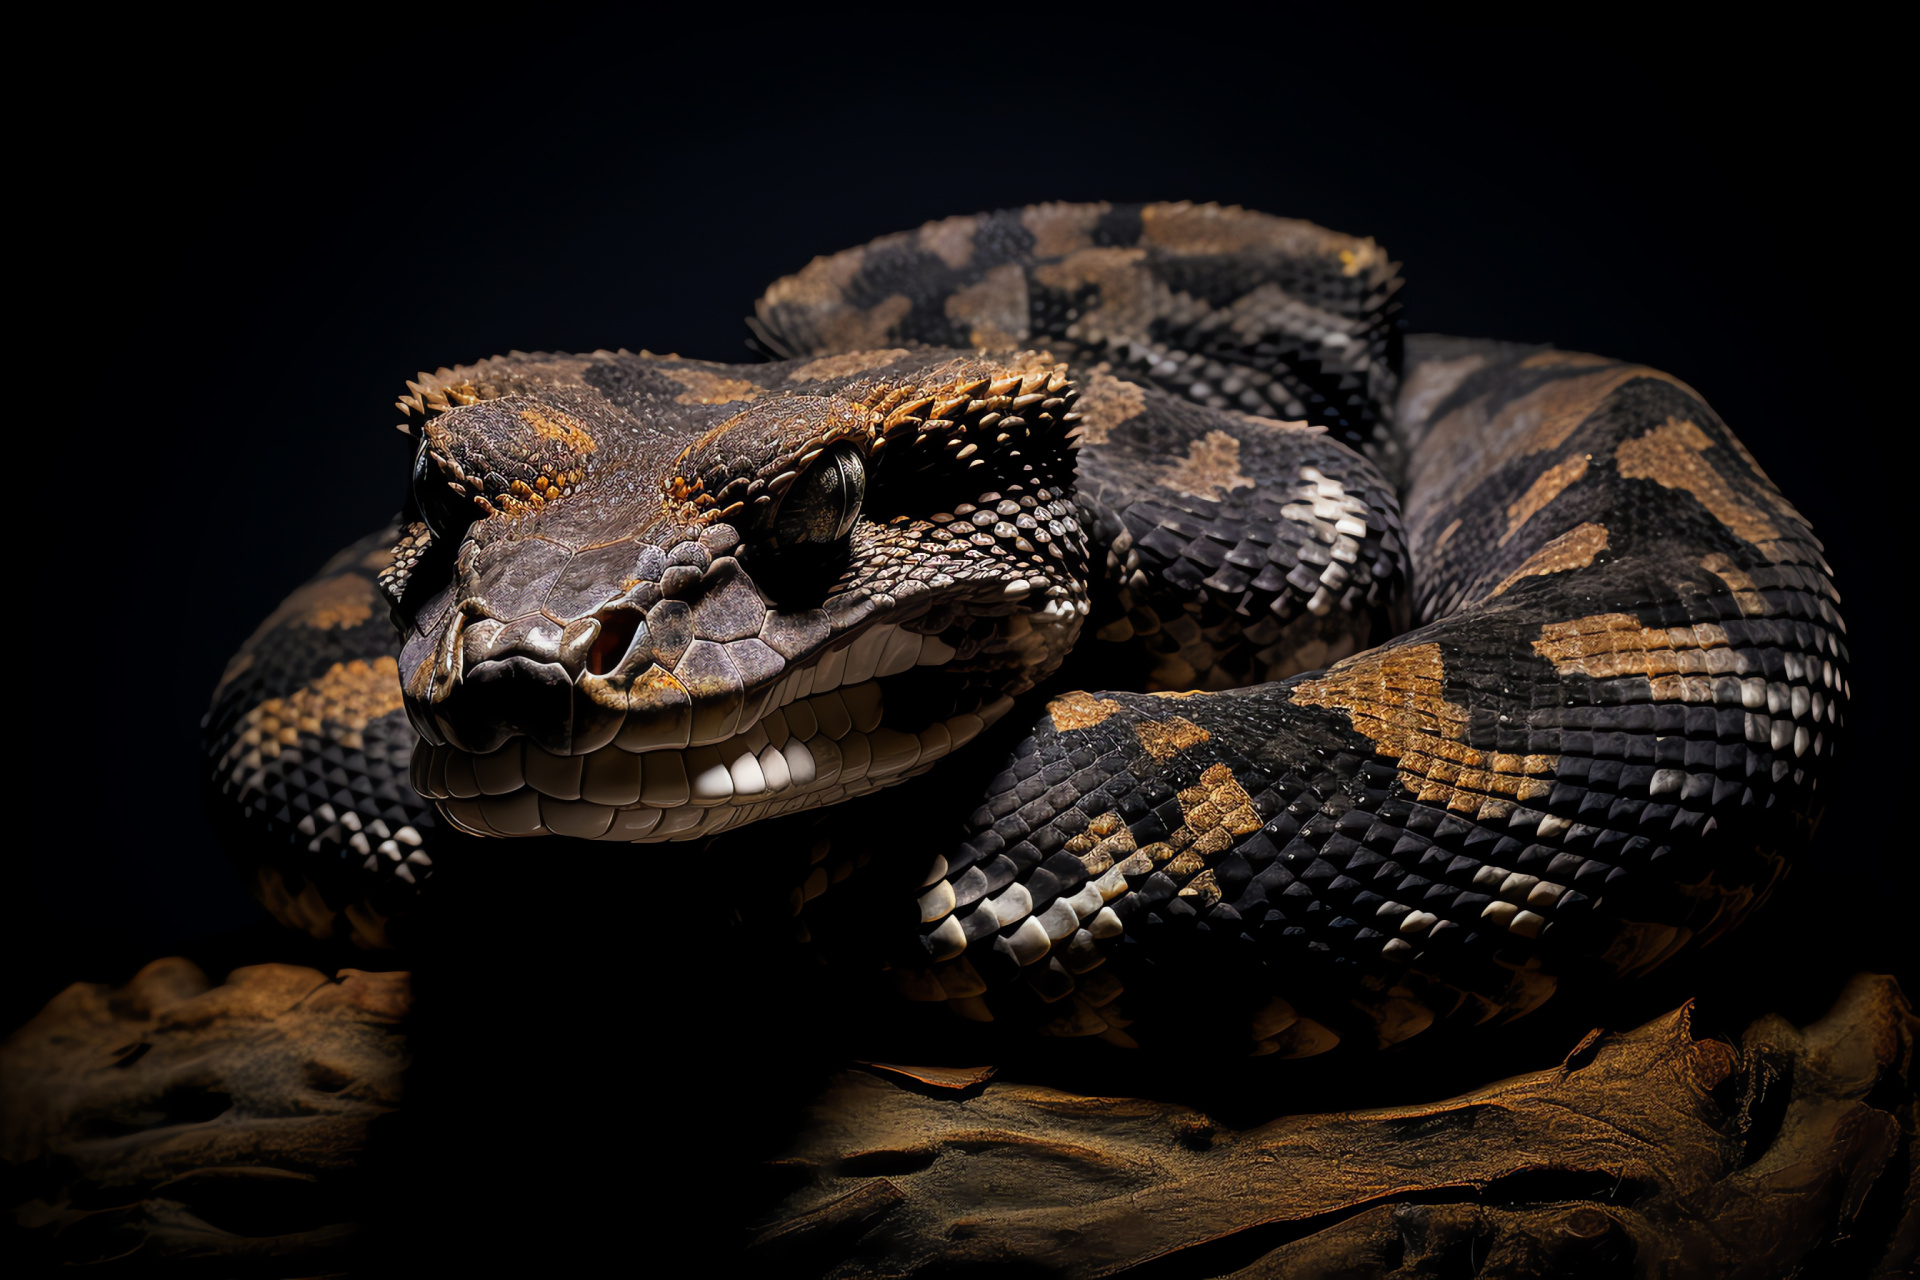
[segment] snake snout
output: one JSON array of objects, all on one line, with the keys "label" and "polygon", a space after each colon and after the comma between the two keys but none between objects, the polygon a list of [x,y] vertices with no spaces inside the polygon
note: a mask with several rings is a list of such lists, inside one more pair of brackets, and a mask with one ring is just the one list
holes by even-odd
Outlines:
[{"label": "snake snout", "polygon": [[[626,655],[639,629],[612,616],[613,627],[596,614],[564,624],[541,612],[503,623],[495,618],[455,615],[438,641],[433,685],[425,697],[409,698],[409,711],[425,737],[480,755],[496,751],[512,738],[524,737],[554,755],[567,755],[600,747],[619,725],[597,732],[606,715],[595,716],[593,706],[577,707],[576,687],[581,678]],[[616,643],[620,650],[609,659],[608,652]]]},{"label": "snake snout", "polygon": [[449,700],[439,718],[449,730],[449,743],[476,754],[492,753],[514,736],[524,736],[553,754],[569,753],[571,730],[572,683],[564,667],[554,662],[540,662],[521,652],[471,665],[463,676],[460,696]]}]

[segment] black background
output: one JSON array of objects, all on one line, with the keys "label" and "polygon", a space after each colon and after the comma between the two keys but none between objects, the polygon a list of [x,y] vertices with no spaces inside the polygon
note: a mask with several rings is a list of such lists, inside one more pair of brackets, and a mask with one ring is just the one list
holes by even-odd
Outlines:
[{"label": "black background", "polygon": [[170,22],[82,34],[55,58],[59,86],[17,136],[18,207],[34,229],[13,246],[20,301],[11,392],[33,415],[13,436],[12,488],[35,515],[12,521],[16,765],[6,1021],[15,1024],[70,980],[119,982],[146,959],[185,952],[210,968],[309,954],[264,923],[213,846],[199,801],[198,719],[226,657],[288,589],[397,505],[407,460],[391,401],[412,372],[509,350],[627,348],[745,360],[743,318],[761,287],[813,257],[940,216],[1047,200],[1217,199],[1377,237],[1406,266],[1405,317],[1413,329],[1546,342],[1637,360],[1673,372],[1712,402],[1827,541],[1851,631],[1854,695],[1841,780],[1819,841],[1748,944],[1719,958],[1812,1013],[1853,964],[1910,964],[1912,701],[1900,671],[1914,505],[1907,491],[1905,262],[1887,32],[1681,25],[1655,10],[1582,27],[1279,8],[1256,18],[1175,5],[1128,22],[1101,10],[916,12],[853,21],[712,7],[667,18],[614,7],[555,9],[508,24],[450,12],[253,32]]}]

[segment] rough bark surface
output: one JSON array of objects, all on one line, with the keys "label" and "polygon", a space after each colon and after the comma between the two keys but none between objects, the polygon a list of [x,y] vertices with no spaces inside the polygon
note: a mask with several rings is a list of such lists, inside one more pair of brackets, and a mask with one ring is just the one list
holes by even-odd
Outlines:
[{"label": "rough bark surface", "polygon": [[150,963],[121,988],[75,983],[0,1046],[0,1157],[11,1227],[6,1251],[37,1265],[200,1263],[209,1275],[306,1274],[344,1256],[359,1230],[359,1167],[373,1121],[398,1107],[408,1055],[401,1027],[411,1001],[408,975],[341,970],[334,978],[312,969],[273,964],[238,969],[217,987],[194,965],[177,957]]},{"label": "rough bark surface", "polygon": [[778,1169],[798,1185],[752,1245],[769,1266],[829,1276],[953,1274],[1017,1264],[1022,1274],[1288,1277],[1693,1276],[1764,1277],[1794,1274],[1905,1274],[1915,1247],[1912,1056],[1916,1017],[1892,978],[1855,978],[1826,1017],[1802,1029],[1770,1016],[1749,1026],[1738,1045],[1692,1036],[1687,1006],[1625,1034],[1592,1032],[1559,1065],[1431,1105],[1283,1118],[1237,1134],[1177,1105],[985,1082],[986,1075],[882,1067],[838,1076]]}]

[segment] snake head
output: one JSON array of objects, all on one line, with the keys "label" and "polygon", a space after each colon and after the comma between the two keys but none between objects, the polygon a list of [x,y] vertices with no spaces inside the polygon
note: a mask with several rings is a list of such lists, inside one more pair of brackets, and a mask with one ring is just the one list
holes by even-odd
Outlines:
[{"label": "snake head", "polygon": [[1073,504],[1073,382],[1047,357],[1003,359],[894,350],[775,365],[731,367],[643,356],[511,357],[421,381],[406,405],[427,415],[416,452],[412,522],[384,582],[404,637],[400,667],[408,715],[420,736],[411,779],[458,826],[485,835],[555,834],[632,841],[696,838],[764,817],[836,802],[916,775],[979,732],[1065,657],[1087,612],[1087,543]]}]

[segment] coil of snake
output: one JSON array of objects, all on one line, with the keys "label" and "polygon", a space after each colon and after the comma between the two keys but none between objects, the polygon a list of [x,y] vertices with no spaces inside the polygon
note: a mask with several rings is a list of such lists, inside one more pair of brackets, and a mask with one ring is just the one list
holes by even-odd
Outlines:
[{"label": "coil of snake", "polygon": [[[668,843],[684,868],[716,840],[794,842],[796,825],[923,772],[1004,721],[1004,769],[892,853],[906,882],[885,951],[900,990],[965,1014],[1130,1045],[1209,1036],[1228,1049],[1293,1056],[1403,1040],[1441,1016],[1509,1017],[1537,1006],[1574,970],[1631,976],[1736,923],[1761,901],[1808,833],[1845,715],[1846,653],[1830,573],[1806,524],[1700,396],[1666,373],[1585,354],[1399,332],[1396,266],[1374,242],[1231,207],[1052,205],[942,221],[816,261],[766,291],[750,324],[769,363],[734,365],[630,353],[508,356],[420,377],[401,401],[418,453],[400,522],[347,549],[273,613],[227,668],[207,723],[211,783],[260,862],[261,897],[284,922],[373,944],[473,836]],[[816,897],[841,870],[801,854],[795,902]]]}]

